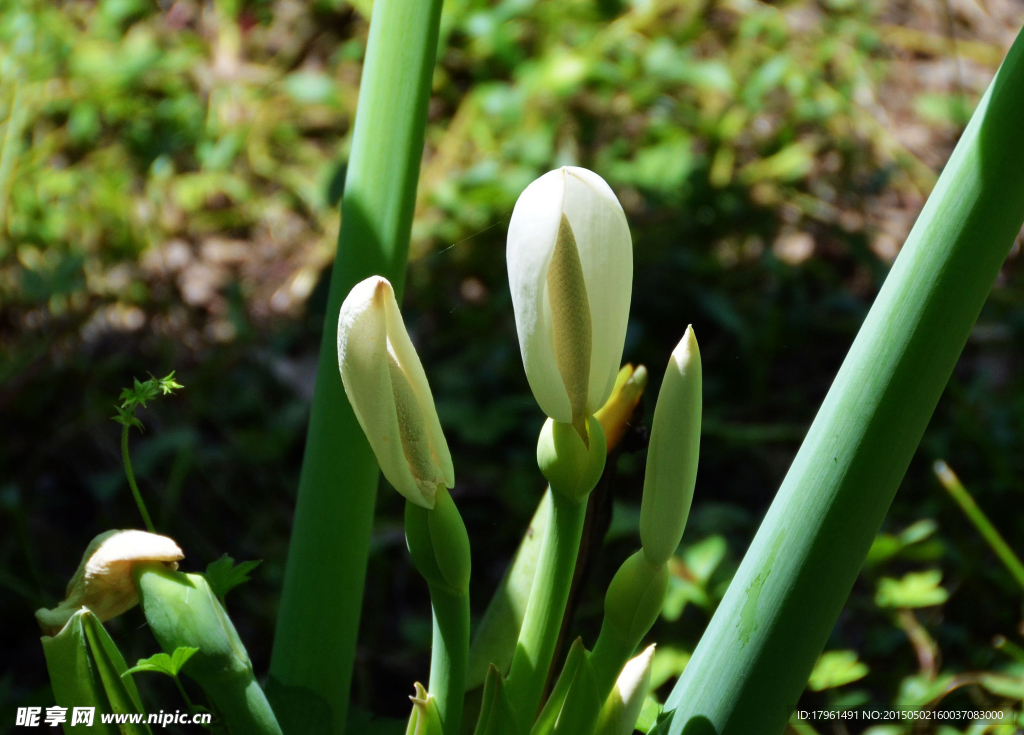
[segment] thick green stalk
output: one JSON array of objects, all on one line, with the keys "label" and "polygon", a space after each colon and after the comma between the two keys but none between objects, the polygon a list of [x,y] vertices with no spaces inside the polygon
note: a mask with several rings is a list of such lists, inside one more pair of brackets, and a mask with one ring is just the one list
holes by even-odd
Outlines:
[{"label": "thick green stalk", "polygon": [[971,522],[1019,585],[1024,590],[1024,565],[1005,540],[974,500],[957,476],[944,461],[940,460],[934,463],[934,471],[943,486],[957,503]]},{"label": "thick green stalk", "polygon": [[430,585],[430,595],[433,611],[433,633],[430,676],[428,690],[437,700],[438,712],[445,735],[458,735],[461,731],[463,701],[465,694],[469,647],[470,613],[468,594],[454,594],[435,585]]},{"label": "thick green stalk", "polygon": [[335,343],[340,304],[354,284],[371,275],[384,275],[401,296],[439,28],[441,0],[376,0],[373,11],[342,205],[342,224],[332,276],[313,402],[270,671],[275,701],[307,699],[310,692],[330,708],[333,733],[344,732],[379,468],[349,405],[340,380]]},{"label": "thick green stalk", "polygon": [[558,492],[552,492],[551,511],[529,600],[506,686],[509,699],[521,719],[518,725],[521,732],[528,732],[538,709],[565,610],[580,544],[587,503],[585,498],[581,501],[576,501]]},{"label": "thick green stalk", "polygon": [[674,715],[657,730],[674,735],[740,735],[781,733],[838,616],[977,317],[1024,218],[1024,38],[1019,36],[970,122],[884,284],[729,589],[667,703]]}]

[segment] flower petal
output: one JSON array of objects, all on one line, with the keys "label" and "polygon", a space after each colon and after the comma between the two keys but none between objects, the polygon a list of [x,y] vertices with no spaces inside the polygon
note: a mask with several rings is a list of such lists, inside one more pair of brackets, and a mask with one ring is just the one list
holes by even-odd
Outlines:
[{"label": "flower petal", "polygon": [[434,478],[420,478],[422,482],[428,481],[432,484],[428,492],[424,487],[424,493],[430,495],[432,508],[433,494],[438,483],[450,488],[454,487],[454,470],[451,456],[437,413],[433,397],[421,361],[409,336],[393,292],[390,290],[390,298],[385,299],[385,308],[387,335],[392,352],[407,380],[420,410],[431,453],[438,472]]},{"label": "flower petal", "polygon": [[529,384],[542,411],[554,420],[564,423],[572,423],[571,405],[555,357],[551,310],[547,295],[547,274],[557,240],[565,191],[565,173],[560,169],[545,174],[530,184],[517,200],[509,225],[506,253],[510,287],[522,357]]},{"label": "flower petal", "polygon": [[594,172],[579,167],[564,167],[565,184],[563,209],[574,234],[584,274],[591,312],[592,342],[587,410],[593,414],[608,400],[621,364],[631,298],[633,263],[632,243],[629,228],[622,208],[608,184]]},{"label": "flower petal", "polygon": [[598,730],[598,735],[632,735],[650,686],[655,646],[652,644],[641,653],[626,663],[615,684],[604,706]]},{"label": "flower petal", "polygon": [[90,609],[101,622],[118,616],[138,603],[138,594],[132,573],[132,566],[137,562],[156,561],[170,563],[177,569],[176,562],[184,558],[183,552],[173,540],[167,537],[137,530],[112,530],[96,536],[90,543],[84,553],[79,566],[67,587],[65,600],[54,609],[39,609],[34,615],[47,635],[54,635],[62,628],[75,612],[83,607]]}]

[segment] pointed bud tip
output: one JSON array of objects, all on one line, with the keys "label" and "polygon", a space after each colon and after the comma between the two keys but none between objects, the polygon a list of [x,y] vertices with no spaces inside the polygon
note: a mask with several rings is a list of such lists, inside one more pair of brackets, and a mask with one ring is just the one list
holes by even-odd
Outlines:
[{"label": "pointed bud tip", "polygon": [[646,366],[640,365],[634,369],[633,373],[628,382],[630,384],[641,391],[646,388],[648,382],[649,376]]},{"label": "pointed bud tip", "polygon": [[672,357],[673,361],[679,369],[684,369],[695,358],[699,359],[700,354],[698,345],[692,325],[689,325],[680,341],[672,352]]}]

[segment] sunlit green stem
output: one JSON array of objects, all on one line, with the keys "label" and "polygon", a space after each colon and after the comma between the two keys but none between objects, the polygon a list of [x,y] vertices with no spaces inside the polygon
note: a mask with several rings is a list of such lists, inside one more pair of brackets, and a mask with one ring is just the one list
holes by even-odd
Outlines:
[{"label": "sunlit green stem", "polygon": [[590,654],[590,662],[594,672],[598,690],[602,699],[606,698],[611,691],[624,665],[632,656],[636,648],[636,642],[626,640],[623,636],[619,635],[607,625],[603,625],[593,650]]},{"label": "sunlit green stem", "polygon": [[551,516],[545,534],[533,586],[507,682],[508,697],[520,717],[520,731],[527,732],[537,712],[566,606],[581,539],[586,510],[586,500],[576,501],[556,492],[552,494]]},{"label": "sunlit green stem", "polygon": [[934,463],[934,471],[943,486],[960,506],[965,514],[1020,586],[1024,590],[1024,565],[977,504],[957,476],[944,461],[940,460]]},{"label": "sunlit green stem", "polygon": [[344,394],[337,363],[336,334],[340,305],[353,285],[373,274],[389,278],[400,300],[402,290],[438,36],[442,0],[376,0],[373,9],[342,203],[342,224],[324,321],[322,343],[271,664],[269,691],[275,699],[290,698],[295,706],[287,709],[308,716],[310,696],[331,710],[329,730],[336,735],[344,731],[368,555],[379,468]]},{"label": "sunlit green stem", "polygon": [[469,646],[470,614],[468,594],[455,594],[435,585],[430,585],[430,595],[433,612],[433,633],[430,676],[428,690],[437,700],[438,711],[445,735],[459,735],[461,728],[463,701],[465,694]]},{"label": "sunlit green stem", "polygon": [[137,505],[146,527],[148,531],[152,533],[155,529],[136,482],[129,454],[129,425],[125,423],[122,427],[121,442],[121,449],[124,466],[128,482]]}]

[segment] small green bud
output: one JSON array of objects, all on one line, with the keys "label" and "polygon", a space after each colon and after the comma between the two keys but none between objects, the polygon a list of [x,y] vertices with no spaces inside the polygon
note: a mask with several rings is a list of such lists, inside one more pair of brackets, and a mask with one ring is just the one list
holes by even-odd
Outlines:
[{"label": "small green bud", "polygon": [[109,620],[125,612],[138,604],[138,595],[132,573],[134,565],[149,562],[162,562],[172,569],[177,569],[177,564],[184,556],[177,544],[168,537],[136,530],[112,530],[96,536],[90,543],[84,553],[80,563],[67,588],[65,600],[55,608],[37,610],[35,616],[46,635],[56,635],[74,614],[84,607],[94,613],[100,622]]},{"label": "small green bud", "polygon": [[444,735],[438,711],[436,697],[428,693],[421,683],[417,682],[414,684],[415,694],[409,697],[414,705],[407,726],[406,735]]},{"label": "small green bud", "polygon": [[537,450],[538,466],[554,491],[577,502],[583,502],[596,485],[603,472],[607,453],[606,440],[601,424],[593,415],[587,418],[589,446],[583,440],[575,428],[571,425],[548,419],[541,430]]},{"label": "small green bud", "polygon": [[141,603],[149,626],[164,652],[171,654],[179,647],[199,648],[181,670],[200,685],[223,718],[228,732],[243,732],[249,735],[281,735],[281,730],[272,710],[255,678],[249,656],[230,619],[204,577],[198,574],[184,574],[153,563],[135,566],[134,573]]},{"label": "small green bud", "polygon": [[699,452],[702,405],[702,372],[700,354],[692,327],[688,327],[682,339],[672,353],[659,394],[655,411],[646,466],[640,524],[641,545],[650,563],[656,566],[665,563],[678,547],[687,520],[695,485]]},{"label": "small green bud", "polygon": [[669,575],[667,565],[654,566],[647,559],[643,551],[638,551],[625,560],[611,581],[605,599],[605,625],[627,644],[629,650],[633,650],[654,624],[661,612],[668,591]]},{"label": "small green bud", "polygon": [[471,571],[471,554],[469,537],[461,517],[449,492],[443,485],[439,485],[435,497],[435,504],[432,510],[423,507],[411,501],[406,502],[405,526],[408,549],[417,569],[431,586],[436,586],[454,595],[467,595]]}]

